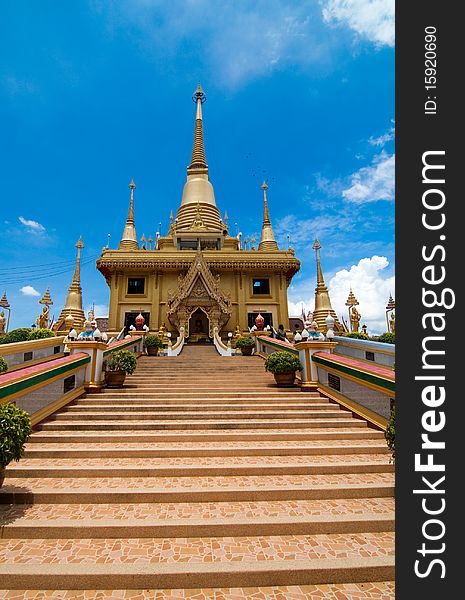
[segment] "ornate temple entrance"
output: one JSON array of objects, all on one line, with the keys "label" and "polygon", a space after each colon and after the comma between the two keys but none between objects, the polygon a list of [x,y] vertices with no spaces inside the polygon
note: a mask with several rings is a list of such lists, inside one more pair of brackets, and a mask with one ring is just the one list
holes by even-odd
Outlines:
[{"label": "ornate temple entrance", "polygon": [[184,327],[186,337],[195,342],[195,338],[202,339],[202,333],[208,338],[213,338],[213,331],[216,326],[220,330],[227,323],[231,315],[231,298],[223,292],[219,284],[219,276],[213,275],[204,258],[200,248],[191,266],[185,275],[180,274],[178,281],[178,287],[174,292],[169,294],[167,315],[169,320],[179,331],[180,327]]},{"label": "ornate temple entrance", "polygon": [[189,321],[189,342],[200,343],[206,343],[210,341],[209,334],[209,320],[208,316],[201,308],[197,308],[192,314]]}]

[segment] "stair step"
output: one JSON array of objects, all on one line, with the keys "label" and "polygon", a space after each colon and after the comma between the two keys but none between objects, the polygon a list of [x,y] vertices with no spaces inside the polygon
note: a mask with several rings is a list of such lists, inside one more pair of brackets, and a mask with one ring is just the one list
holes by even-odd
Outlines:
[{"label": "stair step", "polygon": [[131,600],[198,600],[253,600],[258,599],[275,600],[296,599],[300,600],[309,599],[374,600],[393,600],[395,596],[395,581],[371,582],[366,582],[329,584],[295,585],[288,586],[284,585],[261,587],[218,587],[213,590],[204,589],[158,589],[104,590],[45,590],[27,590],[19,589],[14,591],[14,595],[3,596],[12,600],[85,600],[96,597],[100,600]]},{"label": "stair step", "polygon": [[138,477],[58,478],[22,478],[6,477],[4,485],[0,490],[0,504],[23,503],[63,503],[166,502],[226,501],[244,501],[308,499],[363,498],[393,496],[394,490],[393,473],[344,474],[308,475],[267,475],[171,477]]},{"label": "stair step", "polygon": [[322,418],[309,418],[304,421],[294,420],[270,420],[224,421],[195,421],[189,420],[153,421],[113,421],[109,420],[96,422],[82,421],[60,420],[45,422],[38,427],[43,430],[80,430],[95,431],[128,430],[177,430],[188,429],[192,430],[227,429],[272,429],[282,427],[292,429],[300,429],[330,427],[366,427],[365,422],[350,418],[341,419],[337,418],[326,419]]},{"label": "stair step", "polygon": [[[353,534],[321,534],[313,535],[179,538],[83,539],[55,540],[51,539],[0,541],[0,560],[5,560],[2,565],[2,583],[7,588],[30,586],[57,589],[76,587],[98,589],[150,587],[159,588],[192,587],[199,584],[203,587],[236,586],[256,585],[258,579],[261,585],[298,584],[312,584],[330,581],[335,583],[351,581],[390,580],[394,578],[394,536],[392,532],[366,532]],[[23,546],[28,552],[22,554]]]},{"label": "stair step", "polygon": [[142,433],[128,429],[123,432],[117,431],[108,431],[97,434],[90,432],[66,430],[61,432],[42,430],[34,433],[28,441],[28,444],[36,444],[44,442],[65,444],[80,443],[96,443],[104,441],[111,443],[158,443],[175,442],[186,443],[192,442],[199,443],[221,441],[219,442],[285,441],[358,440],[379,440],[384,439],[383,432],[367,427],[361,427],[351,428],[349,424],[346,428],[315,428],[309,431],[283,429],[273,430],[260,430],[238,431],[224,430],[201,432],[197,430],[175,430],[146,433]]},{"label": "stair step", "polygon": [[[110,401],[104,402],[97,400],[85,402],[80,401],[75,404],[69,405],[65,408],[65,412],[82,412],[85,410],[104,412],[125,411],[144,411],[148,410],[176,412],[195,412],[199,410],[198,403],[190,405],[180,404],[164,404],[153,401],[147,401],[130,404],[124,401]],[[328,401],[324,402],[312,398],[307,407],[305,403],[281,402],[266,404],[262,403],[258,404],[243,404],[239,405],[231,404],[216,404],[210,403],[206,404],[202,403],[202,411],[252,411],[259,408],[260,411],[293,410],[301,411],[307,408],[312,410],[336,410],[335,405]]]},{"label": "stair step", "polygon": [[[162,526],[178,523],[184,524],[195,523],[200,524],[217,523],[226,518],[231,526],[235,522],[248,522],[249,518],[259,523],[268,523],[267,519],[276,519],[284,527],[289,519],[302,519],[302,522],[318,522],[351,519],[355,522],[366,514],[370,516],[369,524],[375,516],[380,517],[380,521],[393,519],[394,509],[394,498],[383,498],[372,498],[324,500],[294,500],[246,502],[215,502],[136,504],[64,504],[0,505],[0,517],[9,533],[8,537],[20,537],[20,530],[29,531],[22,537],[56,537],[59,525],[76,526],[85,522],[92,522],[96,527],[100,524],[119,523],[119,527],[126,526],[126,521],[131,521],[131,526],[151,524],[155,523]],[[54,528],[47,534],[45,527],[41,535],[32,535],[34,525],[40,522]],[[91,537],[78,530],[73,537]],[[392,527],[386,527],[385,531],[392,530]],[[123,537],[116,532],[115,537]],[[152,534],[148,537],[158,537]]]},{"label": "stair step", "polygon": [[82,411],[65,410],[52,416],[54,421],[65,421],[82,420],[88,418],[95,422],[100,420],[131,421],[154,420],[203,420],[244,419],[249,420],[264,419],[268,420],[277,419],[298,419],[339,418],[349,413],[339,409],[335,409],[330,405],[321,409],[299,411],[295,410],[263,411],[215,411],[202,408],[201,412],[172,412],[148,411],[144,410],[139,412],[130,410],[122,411],[117,410],[101,412],[97,409]]},{"label": "stair step", "polygon": [[54,459],[48,462],[43,459],[23,459],[20,464],[7,466],[6,476],[16,478],[46,477],[50,478],[95,477],[184,477],[234,475],[295,475],[337,473],[372,473],[393,472],[393,466],[386,455],[368,456],[362,454],[346,456],[333,455],[312,457],[244,457],[224,458],[220,457],[188,458],[131,458],[109,459],[100,458],[76,459]]},{"label": "stair step", "polygon": [[370,440],[350,441],[336,440],[337,443],[319,441],[309,442],[289,442],[283,441],[275,443],[267,442],[260,444],[249,442],[204,442],[200,444],[193,445],[188,442],[177,442],[166,445],[157,442],[139,443],[124,442],[104,443],[73,443],[71,448],[69,444],[28,444],[24,454],[24,458],[93,458],[97,456],[101,458],[115,458],[194,457],[217,456],[313,456],[322,454],[331,455],[365,454],[374,455],[391,455],[385,441]]}]

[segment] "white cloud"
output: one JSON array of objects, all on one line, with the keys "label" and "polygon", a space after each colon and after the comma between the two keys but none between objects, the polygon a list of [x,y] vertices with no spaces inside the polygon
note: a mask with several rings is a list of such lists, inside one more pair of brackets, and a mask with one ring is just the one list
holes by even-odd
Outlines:
[{"label": "white cloud", "polygon": [[393,140],[395,135],[394,132],[396,131],[392,127],[389,131],[382,135],[377,137],[370,137],[368,141],[371,145],[378,146],[383,146],[388,142]]},{"label": "white cloud", "polygon": [[342,196],[347,200],[359,204],[380,200],[394,200],[395,176],[395,155],[388,155],[384,150],[374,157],[371,166],[361,168],[351,176],[351,186],[342,191]]},{"label": "white cloud", "polygon": [[337,32],[328,32],[328,27],[322,26],[321,9],[317,2],[297,3],[292,0],[237,0],[233,2],[213,2],[206,0],[172,0],[164,3],[159,0],[121,0],[117,3],[100,0],[92,0],[91,5],[96,12],[105,16],[108,36],[113,37],[118,29],[126,32],[133,27],[138,28],[137,43],[143,52],[158,61],[161,53],[166,57],[174,55],[188,57],[192,47],[196,48],[188,67],[192,73],[205,73],[208,67],[212,70],[211,79],[231,88],[241,85],[258,76],[268,75],[285,64],[320,67],[333,59],[332,47],[340,43]]},{"label": "white cloud", "polygon": [[322,2],[323,10],[323,19],[328,23],[336,22],[347,26],[358,34],[379,46],[394,46],[395,38],[395,4],[394,0],[327,0]]},{"label": "white cloud", "polygon": [[28,220],[21,216],[20,215],[19,220],[28,230],[29,231],[35,233],[41,233],[45,232],[45,228],[43,225],[36,221],[32,220]]},{"label": "white cloud", "polygon": [[26,296],[40,296],[40,293],[33,287],[29,285],[25,286],[24,286],[19,290]]},{"label": "white cloud", "polygon": [[375,255],[370,258],[362,258],[357,265],[352,265],[349,270],[345,269],[339,271],[330,279],[328,286],[332,304],[338,315],[344,315],[347,322],[347,308],[345,304],[351,287],[360,304],[357,307],[362,316],[360,325],[366,324],[370,334],[379,334],[385,332],[387,328],[385,317],[385,307],[391,293],[395,297],[395,276],[385,276],[383,272],[389,265],[387,257]]},{"label": "white cloud", "polygon": [[[389,265],[387,257],[375,255],[370,258],[363,258],[356,264],[347,269],[340,270],[328,281],[328,287],[332,305],[341,320],[342,315],[348,322],[348,311],[345,305],[351,287],[359,302],[357,308],[361,315],[360,325],[367,324],[368,334],[375,335],[383,333],[387,328],[385,316],[385,307],[391,293],[395,297],[395,276],[386,276],[383,272]],[[300,299],[293,294],[293,300],[289,300],[289,316],[300,316],[303,302],[306,312],[314,307],[314,299]]]}]

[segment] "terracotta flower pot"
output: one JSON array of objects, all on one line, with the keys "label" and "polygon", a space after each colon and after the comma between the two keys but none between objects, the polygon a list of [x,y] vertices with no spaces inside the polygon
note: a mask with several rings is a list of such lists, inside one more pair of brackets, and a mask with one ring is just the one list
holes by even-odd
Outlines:
[{"label": "terracotta flower pot", "polygon": [[4,481],[5,477],[5,470],[4,468],[0,468],[0,486],[1,488]]},{"label": "terracotta flower pot", "polygon": [[240,348],[242,355],[247,356],[248,356],[252,355],[253,347],[254,346],[245,346],[241,348]]},{"label": "terracotta flower pot", "polygon": [[126,371],[106,371],[105,378],[106,384],[108,388],[122,388],[126,377]]},{"label": "terracotta flower pot", "polygon": [[294,385],[295,375],[295,371],[290,371],[292,372],[282,373],[274,373],[274,377],[277,385],[279,387],[293,387]]},{"label": "terracotta flower pot", "polygon": [[154,356],[158,355],[159,348],[155,346],[149,346],[151,347],[147,347],[147,354],[150,356]]}]

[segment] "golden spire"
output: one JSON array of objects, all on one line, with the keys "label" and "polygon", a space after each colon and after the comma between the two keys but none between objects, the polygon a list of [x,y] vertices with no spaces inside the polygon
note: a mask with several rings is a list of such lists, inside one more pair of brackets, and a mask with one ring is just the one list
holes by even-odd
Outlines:
[{"label": "golden spire", "polygon": [[65,317],[70,314],[74,317],[74,327],[81,329],[85,320],[84,312],[82,308],[82,290],[80,280],[81,249],[85,247],[82,240],[82,236],[81,236],[76,244],[77,252],[76,262],[72,281],[69,287],[65,305],[53,328],[57,331],[66,331]]},{"label": "golden spire", "polygon": [[266,192],[268,187],[265,181],[264,181],[261,187],[263,191],[264,200],[264,213],[261,237],[258,249],[260,251],[279,250],[277,243],[275,239],[269,215]]},{"label": "golden spire", "polygon": [[196,117],[193,148],[191,162],[188,168],[188,174],[193,170],[197,170],[199,169],[204,170],[208,169],[205,152],[204,145],[202,122],[202,105],[206,100],[206,96],[201,87],[200,83],[199,83],[196,90],[193,95],[193,101],[196,102]]},{"label": "golden spire", "polygon": [[[194,140],[191,163],[187,169],[187,180],[184,186],[180,208],[177,212],[172,234],[178,238],[186,235],[190,239],[192,226],[197,220],[197,209],[200,205],[201,219],[204,227],[209,233],[223,235],[224,227],[215,199],[213,187],[209,180],[208,167],[206,162],[202,126],[202,104],[206,101],[206,96],[199,84],[192,97],[196,105],[196,116]],[[199,231],[197,225],[195,230]]]},{"label": "golden spire", "polygon": [[312,247],[316,251],[317,273],[317,286],[315,290],[315,308],[313,314],[313,320],[317,322],[319,331],[323,333],[326,329],[326,318],[329,314],[334,318],[335,322],[333,328],[335,332],[342,331],[342,328],[338,320],[338,318],[332,306],[327,286],[326,286],[321,265],[320,256],[319,252],[321,248],[320,242],[316,239]]},{"label": "golden spire", "polygon": [[138,250],[139,248],[135,227],[134,212],[134,191],[136,187],[133,178],[129,184],[130,194],[130,199],[129,206],[128,215],[121,240],[119,244],[118,249],[129,250]]}]

